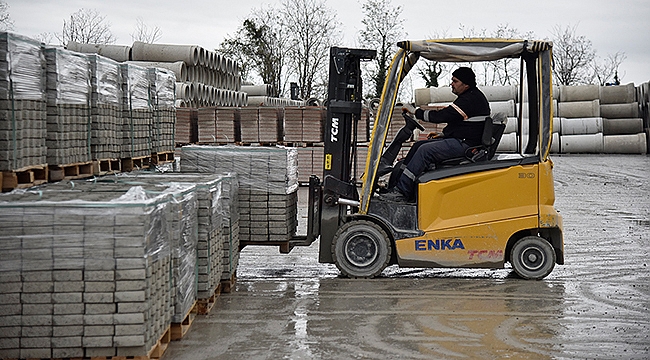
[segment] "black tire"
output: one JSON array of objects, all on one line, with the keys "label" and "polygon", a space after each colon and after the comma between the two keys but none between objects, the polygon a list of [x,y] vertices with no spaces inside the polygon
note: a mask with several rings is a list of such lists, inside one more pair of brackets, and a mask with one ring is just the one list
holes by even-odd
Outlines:
[{"label": "black tire", "polygon": [[535,236],[527,236],[517,241],[511,250],[510,261],[514,270],[521,278],[526,279],[537,280],[542,279],[552,272],[556,262],[556,255],[554,250],[550,243],[543,238]]},{"label": "black tire", "polygon": [[331,248],[334,261],[337,267],[344,276],[352,278],[372,278],[380,274],[386,267],[389,263],[391,256],[392,250],[390,238],[382,228],[373,222],[362,220],[357,220],[346,223],[340,227],[334,237]]}]

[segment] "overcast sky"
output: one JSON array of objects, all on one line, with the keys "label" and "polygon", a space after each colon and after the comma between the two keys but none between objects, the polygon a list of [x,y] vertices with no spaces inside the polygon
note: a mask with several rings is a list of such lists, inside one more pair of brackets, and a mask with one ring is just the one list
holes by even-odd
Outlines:
[{"label": "overcast sky", "polygon": [[[622,83],[634,82],[636,86],[650,80],[650,0],[546,0],[542,1],[520,0],[473,0],[461,1],[405,0],[392,0],[393,6],[402,5],[407,39],[425,39],[437,34],[445,34],[455,37],[461,37],[460,25],[480,31],[484,29],[489,33],[496,29],[498,24],[507,24],[523,33],[531,31],[540,39],[551,38],[553,26],[577,25],[577,33],[590,39],[598,55],[602,57],[622,51],[627,57],[619,69]],[[141,18],[148,27],[158,26],[163,32],[159,43],[167,43],[199,45],[207,49],[216,49],[226,36],[232,35],[250,12],[263,5],[279,7],[282,0],[175,0],[6,0],[11,18],[14,22],[14,31],[22,35],[33,36],[45,32],[61,32],[63,20],[81,8],[95,9],[107,19],[118,44],[130,45],[137,18]],[[327,5],[336,12],[344,38],[341,46],[358,46],[357,35],[362,26],[361,0],[326,0]]]}]

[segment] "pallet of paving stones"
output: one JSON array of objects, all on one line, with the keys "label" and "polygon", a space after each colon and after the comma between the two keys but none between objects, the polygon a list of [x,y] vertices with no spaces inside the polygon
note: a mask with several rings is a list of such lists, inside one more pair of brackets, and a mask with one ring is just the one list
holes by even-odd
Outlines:
[{"label": "pallet of paving stones", "polygon": [[166,163],[173,162],[175,157],[175,152],[173,151],[168,151],[164,152],[154,153],[152,155],[152,164],[157,165]]},{"label": "pallet of paving stones", "polygon": [[115,174],[121,172],[121,159],[100,159],[92,161],[93,171],[93,175],[98,176],[108,175]]},{"label": "pallet of paving stones", "polygon": [[49,181],[53,181],[70,180],[87,178],[91,177],[95,175],[94,170],[94,163],[90,161],[61,165],[49,165],[48,168],[49,177]]},{"label": "pallet of paving stones", "polygon": [[187,333],[190,329],[196,317],[198,309],[196,301],[194,304],[183,318],[178,322],[172,322],[170,329],[171,333],[171,340],[174,341],[181,340]]}]

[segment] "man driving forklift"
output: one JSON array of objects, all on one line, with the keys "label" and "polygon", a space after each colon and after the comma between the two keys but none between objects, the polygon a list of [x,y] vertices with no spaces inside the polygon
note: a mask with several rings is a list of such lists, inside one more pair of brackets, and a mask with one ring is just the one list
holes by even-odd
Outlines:
[{"label": "man driving forklift", "polygon": [[[470,67],[460,67],[452,73],[451,85],[452,93],[458,96],[451,105],[439,110],[424,110],[420,108],[416,109],[414,114],[417,119],[437,123],[446,123],[442,136],[427,140],[417,142],[409,151],[401,166],[393,170],[395,175],[399,176],[396,185],[380,196],[383,200],[401,203],[414,201],[415,187],[415,180],[433,164],[438,164],[445,160],[463,156],[466,150],[470,147],[480,145],[485,117],[490,115],[490,107],[487,98],[476,86],[476,75]],[[412,112],[408,107],[402,107],[403,111]]]}]

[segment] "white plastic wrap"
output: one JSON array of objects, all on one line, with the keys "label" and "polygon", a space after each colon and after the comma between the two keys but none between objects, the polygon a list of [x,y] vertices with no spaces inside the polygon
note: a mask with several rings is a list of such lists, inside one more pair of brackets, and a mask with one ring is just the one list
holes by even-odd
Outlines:
[{"label": "white plastic wrap", "polygon": [[6,100],[45,100],[45,60],[43,52],[41,50],[41,43],[33,39],[12,33],[6,32],[0,32],[0,98]]},{"label": "white plastic wrap", "polygon": [[91,78],[92,100],[93,105],[101,104],[102,105],[113,105],[120,106],[122,98],[120,83],[121,85],[121,77],[119,63],[109,58],[94,54],[89,54],[88,57],[91,63]]},{"label": "white plastic wrap", "polygon": [[297,149],[284,147],[253,147],[231,146],[192,146],[182,147],[181,166],[181,172],[222,173],[234,172],[238,175],[239,184],[242,189],[259,191],[271,194],[289,194],[294,192],[298,189],[297,160]]},{"label": "white plastic wrap", "polygon": [[90,79],[91,75],[90,68],[90,61],[86,55],[55,47],[47,47],[45,50],[47,82],[46,81],[48,105],[52,106],[63,104],[89,104],[91,89]]},{"label": "white plastic wrap", "polygon": [[152,90],[152,102],[156,108],[160,109],[163,108],[173,108],[175,103],[176,96],[175,94],[176,78],[173,71],[161,68],[149,68],[149,79]]},{"label": "white plastic wrap", "polygon": [[131,64],[125,63],[121,63],[120,66],[122,78],[123,105],[126,106],[124,110],[137,109],[150,109],[148,70],[146,68]]}]

